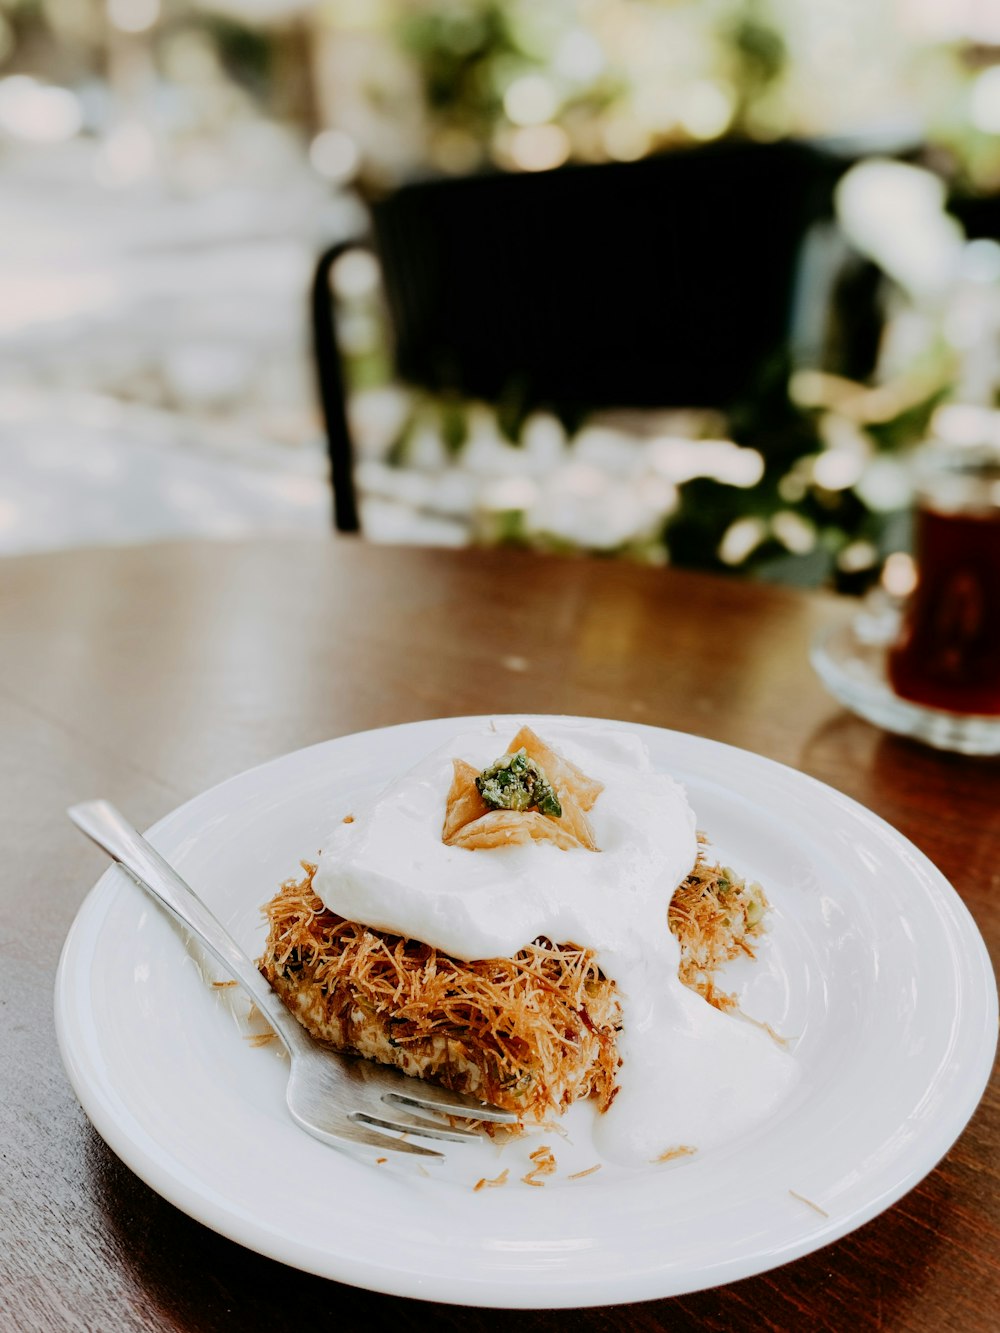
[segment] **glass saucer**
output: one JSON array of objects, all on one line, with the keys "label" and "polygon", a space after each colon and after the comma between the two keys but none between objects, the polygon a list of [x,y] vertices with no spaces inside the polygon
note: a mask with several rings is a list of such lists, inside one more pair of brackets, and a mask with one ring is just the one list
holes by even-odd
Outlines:
[{"label": "glass saucer", "polygon": [[811,648],[810,657],[814,670],[830,693],[848,709],[885,730],[921,741],[938,749],[970,755],[988,756],[1000,754],[1000,716],[964,714],[929,707],[901,698],[891,689],[886,672],[886,655],[899,627],[898,617],[883,615],[874,617],[863,612],[850,623],[827,628],[818,635]]}]

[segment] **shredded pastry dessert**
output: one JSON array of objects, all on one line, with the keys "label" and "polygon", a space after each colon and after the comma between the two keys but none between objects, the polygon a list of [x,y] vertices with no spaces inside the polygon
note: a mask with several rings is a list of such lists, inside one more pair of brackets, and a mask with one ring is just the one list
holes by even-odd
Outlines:
[{"label": "shredded pastry dessert", "polygon": [[[594,1098],[603,1111],[615,1097],[621,1012],[614,982],[603,977],[592,951],[540,937],[513,957],[464,962],[425,944],[345,920],[326,909],[311,887],[315,866],[303,863],[304,876],[286,882],[265,910],[270,927],[259,968],[278,994],[313,1036],[340,1050],[385,1063],[538,1121],[582,1098]],[[721,965],[742,953],[752,956],[752,941],[761,933],[767,904],[762,888],[709,861],[703,843],[695,867],[673,895],[667,921],[681,948],[680,979],[718,1009],[733,1009],[736,1000],[715,988],[714,977]]]},{"label": "shredded pastry dessert", "polygon": [[306,865],[304,879],[287,882],[266,909],[270,927],[260,967],[265,977],[312,1035],[340,1050],[385,1063],[537,1120],[583,1097],[596,1097],[601,1108],[610,1104],[618,1061],[614,1038],[621,1016],[614,986],[601,975],[591,951],[539,939],[513,957],[462,962],[430,946],[345,920],[326,910],[311,888],[315,866]]}]

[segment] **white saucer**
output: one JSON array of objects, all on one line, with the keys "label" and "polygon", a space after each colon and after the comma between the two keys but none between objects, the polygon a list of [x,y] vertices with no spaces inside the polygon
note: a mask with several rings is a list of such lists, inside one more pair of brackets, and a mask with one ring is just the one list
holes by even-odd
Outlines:
[{"label": "white saucer", "polygon": [[888,650],[895,636],[879,625],[869,632],[869,619],[862,615],[849,623],[825,629],[812,645],[811,658],[814,669],[830,693],[847,708],[885,730],[921,741],[935,748],[970,755],[987,756],[1000,754],[1000,716],[962,714],[926,706],[902,698],[893,691],[886,675],[886,661]]}]

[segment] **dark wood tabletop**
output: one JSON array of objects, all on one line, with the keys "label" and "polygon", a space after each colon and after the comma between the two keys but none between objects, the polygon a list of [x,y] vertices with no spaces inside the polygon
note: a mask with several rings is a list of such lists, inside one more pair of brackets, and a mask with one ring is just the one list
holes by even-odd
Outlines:
[{"label": "dark wood tabletop", "polygon": [[542,559],[512,553],[389,549],[334,539],[312,543],[184,544],[31,556],[0,563],[0,855],[0,1329],[178,1330],[421,1327],[474,1330],[622,1329],[994,1331],[1000,1318],[1000,1091],[996,1077],[964,1134],[938,1167],[902,1201],[839,1242],[790,1265],[729,1286],[670,1300],[576,1312],[494,1311],[436,1306],[360,1291],[282,1267],[219,1236],[162,1200],[118,1160],[89,1125],[62,1070],[52,1024],[53,985],[61,944],[84,897],[107,863],[65,820],[67,804],[100,794],[120,805],[140,828],[227,776],[300,746],[371,727],[440,716],[487,712],[554,712],[619,718],[687,731],[757,751],[834,785],[884,817],[932,858],[966,902],[996,961],[1000,950],[1000,763],[939,753],[885,734],[845,712],[825,694],[806,663],[809,640],[822,625],[851,611],[833,597],[620,563]]}]

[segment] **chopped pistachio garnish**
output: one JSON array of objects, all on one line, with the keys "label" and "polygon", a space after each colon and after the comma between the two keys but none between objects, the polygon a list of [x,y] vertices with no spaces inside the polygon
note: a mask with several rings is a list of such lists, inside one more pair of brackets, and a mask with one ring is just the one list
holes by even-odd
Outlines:
[{"label": "chopped pistachio garnish", "polygon": [[492,809],[504,809],[522,811],[534,808],[543,814],[556,818],[562,817],[562,808],[554,789],[540,766],[528,756],[525,748],[521,747],[517,752],[505,754],[491,766],[483,770],[476,779],[476,786],[486,805]]},{"label": "chopped pistachio garnish", "polygon": [[763,918],[766,908],[766,899],[761,885],[753,881],[749,886],[746,907],[746,919],[748,927],[752,928],[759,924]]}]

